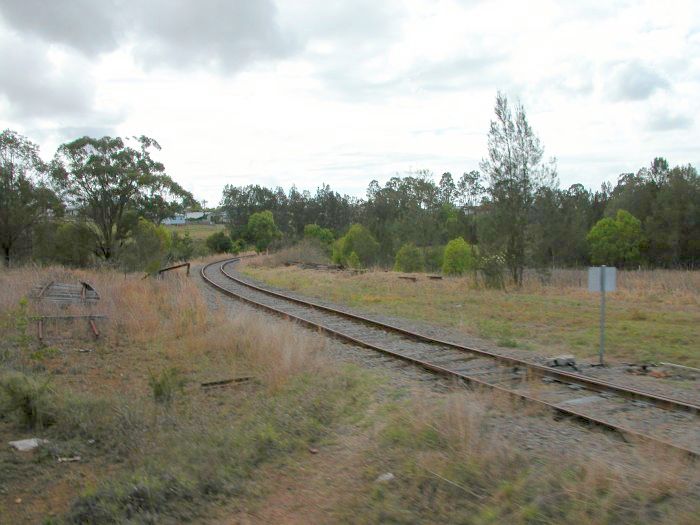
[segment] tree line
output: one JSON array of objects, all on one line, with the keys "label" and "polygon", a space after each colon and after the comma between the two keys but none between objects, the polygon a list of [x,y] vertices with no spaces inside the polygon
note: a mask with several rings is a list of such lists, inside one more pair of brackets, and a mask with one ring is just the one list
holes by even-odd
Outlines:
[{"label": "tree line", "polygon": [[[151,156],[161,148],[153,138],[83,137],[61,145],[50,162],[41,161],[36,144],[9,129],[0,134],[0,247],[6,264],[17,258],[84,266],[99,259],[129,269],[156,265],[166,259],[184,259],[207,252],[235,252],[251,246],[259,251],[309,238],[315,240],[336,262],[353,266],[377,265],[434,270],[475,267],[497,279],[502,270],[516,283],[521,283],[524,268],[576,267],[591,264],[606,264],[627,267],[695,268],[700,260],[700,179],[693,165],[672,166],[660,156],[634,173],[620,174],[615,186],[606,182],[596,191],[579,184],[560,188],[555,160],[545,160],[543,146],[528,121],[523,105],[513,105],[499,92],[488,132],[488,152],[478,168],[456,176],[444,172],[439,178],[425,170],[394,176],[381,186],[376,180],[369,183],[364,199],[340,194],[324,183],[313,193],[297,189],[269,188],[259,185],[225,186],[220,204],[228,229],[211,236],[204,247],[159,225],[166,218],[187,209],[202,209],[194,197],[166,174],[164,165]],[[446,247],[454,240],[447,254],[461,254],[461,261],[445,261]]]},{"label": "tree line", "polygon": [[163,164],[153,159],[151,153],[161,148],[156,141],[145,136],[128,138],[103,137],[99,139],[84,137],[61,145],[50,162],[44,162],[39,155],[38,146],[27,138],[11,130],[0,133],[0,245],[5,266],[17,259],[30,259],[76,266],[84,266],[95,260],[116,261],[127,269],[157,266],[169,250],[175,258],[187,253],[193,242],[172,235],[159,225],[162,220],[185,208],[197,205],[194,197],[166,174]]},{"label": "tree line", "polygon": [[692,165],[671,167],[666,159],[658,157],[635,173],[621,173],[615,186],[605,182],[599,190],[590,190],[579,184],[560,188],[555,161],[543,159],[543,146],[529,124],[523,105],[511,106],[505,96],[499,93],[488,136],[488,155],[477,170],[466,172],[458,177],[446,172],[437,179],[427,170],[390,178],[383,186],[372,180],[363,199],[341,195],[324,184],[313,194],[293,187],[287,191],[254,185],[225,187],[221,204],[227,215],[233,238],[244,235],[248,217],[264,210],[270,211],[285,240],[291,243],[303,237],[305,227],[311,223],[327,229],[337,238],[336,252],[346,252],[347,235],[354,239],[361,235],[355,224],[362,227],[376,244],[363,240],[364,258],[357,252],[361,264],[394,265],[396,256],[404,246],[412,245],[421,251],[425,266],[432,270],[442,268],[441,252],[450,240],[461,238],[479,253],[484,264],[500,261],[514,282],[521,283],[523,268],[579,267],[590,264],[606,264],[627,267],[695,268],[700,261],[700,178]]}]

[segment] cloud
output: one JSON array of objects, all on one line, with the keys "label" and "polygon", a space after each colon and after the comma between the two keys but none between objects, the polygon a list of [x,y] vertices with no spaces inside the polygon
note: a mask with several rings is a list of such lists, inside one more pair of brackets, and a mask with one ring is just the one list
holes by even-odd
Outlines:
[{"label": "cloud", "polygon": [[85,73],[86,67],[80,61],[66,60],[60,65],[53,63],[49,58],[46,47],[36,42],[27,41],[10,35],[0,38],[0,69],[3,73],[3,80],[0,84],[0,93],[9,103],[9,114],[14,117],[27,118],[44,118],[87,113],[91,108],[94,97],[94,87],[90,78]]},{"label": "cloud", "polygon": [[236,72],[252,62],[289,56],[297,47],[295,40],[282,32],[277,22],[277,10],[271,0],[201,0],[194,2],[187,0],[151,0],[144,2],[137,0],[78,0],[70,2],[46,2],[39,0],[6,0],[0,4],[0,12],[8,24],[18,32],[32,34],[50,44],[61,44],[90,57],[126,46],[130,47],[137,61],[149,68],[164,66],[179,68],[213,68],[227,73]]},{"label": "cloud", "polygon": [[609,80],[608,90],[612,99],[618,101],[632,100],[634,101],[647,99],[658,90],[665,90],[670,87],[669,82],[662,76],[653,69],[638,61],[634,60],[613,66]]},{"label": "cloud", "polygon": [[66,2],[35,0],[3,0],[0,4],[0,12],[10,26],[20,32],[32,34],[47,42],[63,44],[79,50],[89,56],[114,49],[117,45],[116,30],[114,20],[119,12],[113,0],[73,0]]},{"label": "cloud", "polygon": [[297,47],[295,40],[281,31],[276,19],[276,8],[270,0],[201,0],[195,3],[189,0],[134,2],[131,14],[133,25],[129,30],[136,44],[134,53],[139,61],[151,67],[166,65],[177,67],[213,68],[226,72],[234,72],[255,61],[288,57]]},{"label": "cloud", "polygon": [[652,131],[666,131],[688,129],[692,127],[693,121],[690,115],[660,110],[658,110],[651,113],[648,120],[648,128]]}]

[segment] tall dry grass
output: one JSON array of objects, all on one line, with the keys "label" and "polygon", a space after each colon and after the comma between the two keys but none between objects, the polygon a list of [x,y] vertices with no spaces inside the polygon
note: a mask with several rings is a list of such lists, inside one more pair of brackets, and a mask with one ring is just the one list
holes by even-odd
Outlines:
[{"label": "tall dry grass", "polygon": [[[630,450],[627,462],[620,455],[602,454],[598,457],[586,453],[563,435],[551,434],[551,438],[559,441],[548,446],[543,436],[541,444],[528,451],[518,443],[494,421],[502,421],[499,407],[510,402],[494,402],[481,395],[456,391],[444,397],[413,395],[404,405],[393,407],[382,424],[374,454],[376,463],[368,467],[368,476],[372,479],[382,472],[391,471],[397,480],[390,490],[378,489],[352,501],[357,522],[458,522],[463,516],[473,516],[475,523],[574,523],[586,524],[611,523],[693,523],[700,508],[695,496],[700,482],[700,476],[688,459],[658,447],[646,446]],[[610,441],[609,448],[621,445]],[[528,425],[522,421],[513,425]],[[610,439],[602,434],[600,440]]]},{"label": "tall dry grass", "polygon": [[269,254],[261,254],[255,257],[242,261],[243,266],[270,268],[281,266],[288,264],[302,263],[313,264],[330,264],[330,258],[318,242],[310,239],[304,239],[298,243]]},{"label": "tall dry grass", "polygon": [[[180,337],[194,332],[204,325],[207,314],[206,304],[193,281],[181,275],[169,274],[163,279],[143,279],[142,274],[126,274],[111,270],[90,270],[70,269],[56,266],[48,267],[28,266],[7,270],[0,273],[0,317],[12,316],[22,299],[27,299],[29,315],[99,314],[107,316],[107,320],[99,320],[98,325],[103,338],[113,343],[130,342],[147,342],[159,334],[167,334],[174,337]],[[66,307],[36,301],[31,298],[33,290],[51,281],[76,284],[82,281],[90,283],[100,295],[100,300],[94,305],[89,306],[73,305]],[[76,324],[73,336],[86,332],[85,327]]]},{"label": "tall dry grass", "polygon": [[[657,295],[674,296],[680,300],[692,298],[696,300],[700,293],[700,271],[658,269],[660,270],[617,270],[617,285],[618,293],[626,294],[632,296],[652,296]],[[587,288],[587,269],[552,269],[545,273],[529,270],[524,273],[523,286],[523,291],[536,293],[551,290],[582,290]]]}]

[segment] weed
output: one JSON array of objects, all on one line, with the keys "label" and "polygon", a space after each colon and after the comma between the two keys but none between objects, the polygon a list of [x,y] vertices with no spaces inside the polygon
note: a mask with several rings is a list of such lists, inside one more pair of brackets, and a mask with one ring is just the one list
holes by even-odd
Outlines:
[{"label": "weed", "polygon": [[176,394],[182,392],[186,383],[179,369],[175,367],[171,367],[164,370],[158,375],[149,371],[149,385],[151,389],[154,400],[158,403],[168,406],[171,404]]}]

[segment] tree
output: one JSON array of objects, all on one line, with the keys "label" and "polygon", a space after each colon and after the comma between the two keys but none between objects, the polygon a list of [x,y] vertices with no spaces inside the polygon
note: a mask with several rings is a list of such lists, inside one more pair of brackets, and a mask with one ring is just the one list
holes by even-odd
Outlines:
[{"label": "tree", "polygon": [[444,252],[443,272],[447,275],[462,275],[466,272],[475,268],[475,259],[473,249],[463,238],[459,237],[450,241],[447,245]]},{"label": "tree", "polygon": [[59,203],[54,193],[42,183],[41,177],[45,171],[45,166],[38,155],[38,147],[26,138],[7,128],[0,136],[0,247],[2,248],[4,264],[9,266],[13,254],[21,244],[30,245],[33,228],[59,208]]},{"label": "tree", "polygon": [[94,255],[94,242],[95,234],[92,227],[84,221],[72,221],[57,221],[45,222],[34,230],[33,257],[41,261],[61,264],[65,266],[80,267],[86,267],[92,262]]},{"label": "tree", "polygon": [[127,242],[124,246],[120,255],[120,261],[123,268],[128,271],[144,270],[149,273],[157,271],[165,262],[171,247],[172,237],[169,231],[163,225],[159,226],[143,218],[139,218],[138,222]]},{"label": "tree", "polygon": [[424,256],[422,251],[412,243],[405,243],[399,250],[396,255],[394,269],[395,271],[408,272],[422,272],[425,268]]},{"label": "tree", "polygon": [[214,233],[207,237],[206,242],[207,247],[214,253],[224,253],[231,252],[232,246],[232,242],[230,237],[224,231],[220,231]]},{"label": "tree", "polygon": [[248,218],[247,232],[247,236],[255,246],[257,252],[261,252],[267,249],[274,240],[281,237],[281,233],[276,225],[271,211],[268,210],[260,212],[254,213]]},{"label": "tree", "polygon": [[481,167],[489,182],[488,192],[490,209],[489,226],[486,230],[488,243],[498,250],[503,252],[514,283],[520,287],[526,259],[526,234],[528,223],[528,218],[536,190],[542,186],[553,185],[556,178],[553,162],[549,166],[542,164],[543,149],[538,139],[528,122],[524,107],[520,104],[516,105],[514,115],[511,111],[506,96],[499,92],[497,96],[495,109],[496,119],[491,121],[488,139],[488,159],[482,161]]},{"label": "tree", "polygon": [[339,264],[348,264],[349,257],[354,252],[362,266],[368,266],[375,262],[380,246],[368,229],[360,224],[353,224],[345,235],[336,241],[333,250],[333,261]]},{"label": "tree", "polygon": [[615,219],[609,218],[602,219],[592,228],[587,237],[591,254],[591,261],[595,264],[602,264],[622,266],[638,262],[640,257],[640,248],[643,240],[641,222],[626,210],[618,210]]},{"label": "tree", "polygon": [[163,164],[152,159],[150,153],[151,149],[161,150],[159,144],[151,138],[142,136],[132,139],[105,137],[99,139],[84,137],[60,146],[55,156],[51,171],[53,180],[67,201],[84,217],[94,222],[98,233],[96,240],[99,254],[105,259],[109,260],[128,235],[129,229],[123,221],[127,210],[136,208],[138,203],[154,193],[161,195],[163,188],[171,188],[175,193],[180,191],[166,174]]},{"label": "tree", "polygon": [[322,245],[327,246],[332,244],[334,240],[334,235],[332,231],[327,228],[323,228],[316,224],[307,224],[304,228],[304,235],[306,238],[310,238],[318,240]]}]

